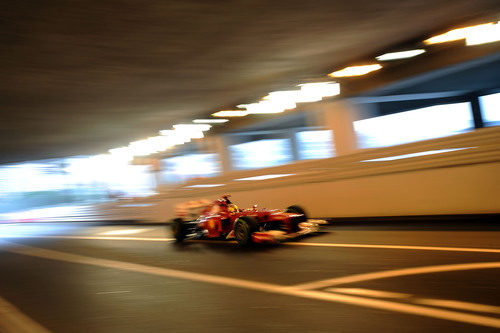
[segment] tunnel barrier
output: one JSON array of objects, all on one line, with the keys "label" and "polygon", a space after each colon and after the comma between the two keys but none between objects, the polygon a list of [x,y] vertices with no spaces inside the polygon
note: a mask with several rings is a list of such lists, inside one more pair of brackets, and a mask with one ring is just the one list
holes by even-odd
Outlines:
[{"label": "tunnel barrier", "polygon": [[[311,217],[361,217],[457,214],[489,214],[500,213],[500,127],[493,127],[453,136],[389,147],[360,150],[351,154],[326,159],[301,161],[290,164],[262,169],[230,172],[221,176],[188,182],[148,200],[149,203],[140,215],[142,219],[150,221],[164,221],[174,217],[174,206],[185,201],[216,198],[225,193],[231,194],[234,201],[242,208],[256,204],[260,207],[273,208],[283,208],[293,204],[298,204],[306,208]],[[277,177],[263,180],[240,179],[273,175]]]}]

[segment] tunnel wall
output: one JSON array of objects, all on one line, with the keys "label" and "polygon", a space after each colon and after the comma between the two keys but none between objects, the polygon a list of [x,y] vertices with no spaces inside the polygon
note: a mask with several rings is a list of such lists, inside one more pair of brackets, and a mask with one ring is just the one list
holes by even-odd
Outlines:
[{"label": "tunnel wall", "polygon": [[[226,193],[231,194],[235,202],[243,209],[254,204],[267,208],[284,208],[293,204],[303,205],[312,217],[367,217],[456,214],[485,214],[500,213],[500,128],[495,127],[448,137],[390,147],[362,150],[352,154],[321,160],[303,161],[277,167],[229,173],[223,176],[193,181],[156,196],[142,211],[126,212],[126,216],[137,215],[137,219],[162,222],[173,218],[175,204],[202,199],[215,199]],[[266,180],[240,180],[244,178],[263,175],[288,175]],[[201,188],[194,186],[219,184],[221,186]],[[408,154],[422,154],[416,156]]]},{"label": "tunnel wall", "polygon": [[[500,191],[500,163],[488,163],[465,166],[442,168],[334,181],[294,185],[279,187],[232,192],[232,199],[242,207],[248,207],[256,203],[259,207],[274,208],[284,208],[293,204],[298,204],[306,208],[310,215],[316,217],[353,217],[464,214],[500,213],[499,195]],[[156,219],[169,218],[173,217],[172,207],[176,204],[184,202],[186,198],[171,198],[161,204]],[[209,196],[188,198],[190,200],[201,199]]]}]

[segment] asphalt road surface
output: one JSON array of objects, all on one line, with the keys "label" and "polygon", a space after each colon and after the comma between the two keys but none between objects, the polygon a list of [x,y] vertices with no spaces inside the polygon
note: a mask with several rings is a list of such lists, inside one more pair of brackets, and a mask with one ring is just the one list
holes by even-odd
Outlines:
[{"label": "asphalt road surface", "polygon": [[468,332],[495,331],[500,328],[500,227],[475,225],[470,221],[461,225],[420,224],[384,226],[328,226],[322,234],[274,246],[260,246],[244,249],[231,242],[194,241],[179,245],[172,241],[170,232],[163,226],[125,225],[99,225],[83,223],[7,224],[0,225],[0,332],[333,332]]}]

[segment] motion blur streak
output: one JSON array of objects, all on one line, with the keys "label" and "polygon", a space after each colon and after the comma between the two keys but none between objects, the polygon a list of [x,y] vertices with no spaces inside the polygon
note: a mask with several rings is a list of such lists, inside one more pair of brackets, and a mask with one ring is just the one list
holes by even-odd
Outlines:
[{"label": "motion blur streak", "polygon": [[141,273],[189,280],[271,293],[332,302],[337,302],[367,307],[411,314],[491,327],[500,328],[500,319],[451,311],[386,301],[310,290],[302,290],[295,287],[290,287],[239,279],[176,270],[118,261],[102,259],[56,251],[11,243],[3,242],[6,246],[5,251],[18,254],[47,259],[116,269]]}]

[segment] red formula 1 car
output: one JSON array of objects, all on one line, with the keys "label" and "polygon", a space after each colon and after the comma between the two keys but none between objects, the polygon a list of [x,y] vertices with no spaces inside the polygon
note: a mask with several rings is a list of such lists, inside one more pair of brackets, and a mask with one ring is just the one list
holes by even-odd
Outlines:
[{"label": "red formula 1 car", "polygon": [[326,221],[308,219],[303,209],[298,206],[291,206],[284,210],[259,209],[255,206],[249,209],[240,209],[230,201],[229,196],[225,196],[205,206],[198,218],[189,218],[186,210],[178,209],[178,217],[172,221],[172,231],[176,241],[181,242],[185,239],[234,239],[241,245],[248,245],[252,243],[274,243],[306,234],[317,232],[321,224],[326,224]]}]

